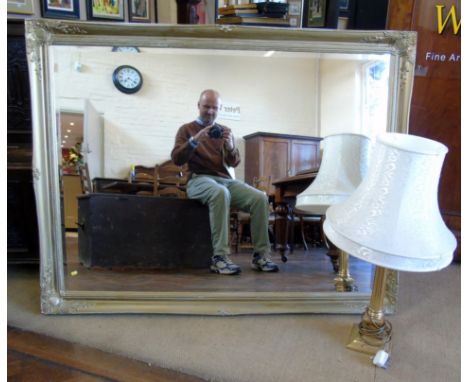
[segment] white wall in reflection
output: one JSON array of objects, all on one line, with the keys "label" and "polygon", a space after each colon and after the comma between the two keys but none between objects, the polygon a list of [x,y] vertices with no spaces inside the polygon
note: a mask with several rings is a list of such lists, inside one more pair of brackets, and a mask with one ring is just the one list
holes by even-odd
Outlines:
[{"label": "white wall in reflection", "polygon": [[[159,49],[143,48],[140,53],[113,53],[111,47],[83,47],[53,46],[53,95],[59,111],[84,112],[87,99],[102,117],[103,121],[103,177],[126,177],[132,164],[153,165],[169,158],[177,129],[183,124],[196,118],[198,96],[203,89],[212,88],[219,90],[223,100],[239,105],[241,109],[241,120],[218,120],[233,128],[242,157],[245,151],[242,136],[258,131],[315,136],[322,136],[343,132],[361,132],[363,127],[362,120],[362,65],[367,61],[360,56],[347,55],[344,59],[322,57],[318,54],[277,52],[269,57],[263,57],[264,52],[223,51],[176,49]],[[120,65],[133,65],[143,74],[143,87],[138,93],[131,95],[121,93],[113,86],[112,77],[113,70]],[[236,178],[244,179],[243,165],[236,169]],[[81,64],[81,71],[75,70],[77,61]]]}]

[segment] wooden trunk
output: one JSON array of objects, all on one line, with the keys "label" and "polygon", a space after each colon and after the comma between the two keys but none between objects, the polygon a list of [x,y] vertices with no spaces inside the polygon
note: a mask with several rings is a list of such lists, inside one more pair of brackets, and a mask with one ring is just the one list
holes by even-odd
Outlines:
[{"label": "wooden trunk", "polygon": [[192,268],[208,268],[212,254],[211,234],[207,207],[194,200],[143,196],[94,193],[78,197],[78,242],[80,263],[88,267],[139,267],[159,269]]}]

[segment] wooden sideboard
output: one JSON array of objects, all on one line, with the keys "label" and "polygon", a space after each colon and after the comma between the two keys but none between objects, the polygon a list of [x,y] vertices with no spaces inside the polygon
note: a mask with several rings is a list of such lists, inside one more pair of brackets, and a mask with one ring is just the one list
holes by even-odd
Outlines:
[{"label": "wooden sideboard", "polygon": [[[306,136],[292,135],[262,132],[257,132],[243,137],[245,141],[245,180],[248,184],[252,184],[254,177],[265,176],[271,176],[272,183],[283,178],[293,176],[300,172],[308,170],[318,170],[320,163],[320,142],[322,138]],[[274,195],[275,190],[274,186],[270,186],[269,195]]]}]

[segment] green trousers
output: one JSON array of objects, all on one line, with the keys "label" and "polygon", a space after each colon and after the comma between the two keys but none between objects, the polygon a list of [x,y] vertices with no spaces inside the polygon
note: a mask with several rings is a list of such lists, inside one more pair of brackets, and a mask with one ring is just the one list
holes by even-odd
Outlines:
[{"label": "green trousers", "polygon": [[189,198],[198,200],[209,207],[209,214],[213,251],[213,255],[225,256],[230,254],[229,232],[230,208],[233,207],[250,213],[251,217],[250,225],[251,231],[251,236],[254,247],[254,251],[263,254],[268,254],[271,250],[268,233],[269,202],[265,193],[252,187],[241,181],[208,175],[199,175],[193,174],[187,186],[187,193]]}]

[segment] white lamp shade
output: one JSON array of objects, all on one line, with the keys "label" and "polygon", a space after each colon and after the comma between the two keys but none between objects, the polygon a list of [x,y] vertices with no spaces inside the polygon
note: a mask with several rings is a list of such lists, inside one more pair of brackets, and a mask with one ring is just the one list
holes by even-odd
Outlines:
[{"label": "white lamp shade", "polygon": [[386,133],[378,136],[370,167],[367,176],[353,194],[344,202],[330,207],[327,211],[324,226],[325,234],[336,246],[354,256],[377,265],[396,270],[420,272],[438,270],[450,264],[457,244],[454,236],[445,225],[440,214],[437,197],[438,183],[443,162],[448,149],[438,142],[415,136],[393,133]]},{"label": "white lamp shade", "polygon": [[322,143],[323,147],[323,156],[318,174],[313,182],[307,189],[297,196],[296,203],[296,208],[314,214],[324,215],[329,206],[343,201],[348,198],[361,182],[367,172],[369,161],[370,143],[370,139],[364,135],[347,133],[345,134],[338,134],[325,137]]}]

